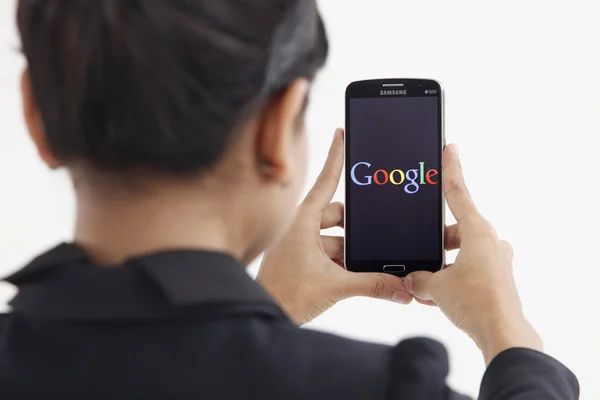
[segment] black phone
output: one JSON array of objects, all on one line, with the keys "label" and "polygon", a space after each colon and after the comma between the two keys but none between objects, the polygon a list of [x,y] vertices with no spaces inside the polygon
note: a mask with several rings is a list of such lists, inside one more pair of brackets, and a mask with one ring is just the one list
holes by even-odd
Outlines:
[{"label": "black phone", "polygon": [[380,79],[352,82],[346,92],[346,168],[345,265],[348,270],[356,272],[382,272],[404,277],[415,271],[440,271],[445,262],[444,235],[444,217],[445,203],[442,185],[442,156],[445,145],[444,122],[444,94],[442,86],[436,80],[422,79]]}]

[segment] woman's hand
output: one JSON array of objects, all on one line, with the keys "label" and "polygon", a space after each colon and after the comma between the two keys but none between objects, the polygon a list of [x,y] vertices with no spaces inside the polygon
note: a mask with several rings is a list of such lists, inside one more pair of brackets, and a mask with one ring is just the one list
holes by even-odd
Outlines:
[{"label": "woman's hand", "polygon": [[451,321],[474,339],[482,351],[488,364],[502,351],[514,347],[522,347],[542,350],[542,344],[540,338],[524,317],[512,270],[512,248],[508,243],[499,240],[494,229],[478,212],[465,185],[457,147],[448,145],[443,158],[444,177],[444,188],[448,204],[457,221],[457,225],[447,228],[446,247],[450,249],[460,249],[456,262],[438,273],[421,272],[413,273],[406,278],[404,284],[419,302],[439,306]]},{"label": "woman's hand", "polygon": [[344,205],[340,203],[331,203],[341,177],[344,161],[344,133],[340,128],[336,133],[324,168],[315,185],[299,208],[296,219],[292,227],[279,242],[269,249],[265,255],[257,279],[297,324],[308,323],[341,300],[358,296],[362,296],[388,300],[403,304],[409,304],[413,299],[412,295],[408,294],[401,279],[391,275],[380,273],[351,273],[344,268],[344,237],[321,236],[321,230],[344,226]]}]

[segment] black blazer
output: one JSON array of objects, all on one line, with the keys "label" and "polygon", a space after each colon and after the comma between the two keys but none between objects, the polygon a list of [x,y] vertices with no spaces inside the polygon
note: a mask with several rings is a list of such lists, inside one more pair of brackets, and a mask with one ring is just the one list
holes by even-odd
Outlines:
[{"label": "black blazer", "polygon": [[[66,243],[43,255],[7,280],[20,288],[19,294],[12,300],[13,313],[0,316],[0,399],[283,399],[405,399],[409,400],[466,399],[451,390],[445,382],[448,372],[447,354],[441,344],[425,339],[408,340],[394,347],[359,342],[297,328],[258,284],[247,275],[242,265],[227,255],[207,252],[183,251],[169,252],[133,259],[119,269],[102,269],[93,264],[79,248]],[[498,356],[488,368],[481,386],[481,399],[569,400],[578,398],[578,384],[574,375],[557,361],[541,353],[523,349],[511,349]]]}]

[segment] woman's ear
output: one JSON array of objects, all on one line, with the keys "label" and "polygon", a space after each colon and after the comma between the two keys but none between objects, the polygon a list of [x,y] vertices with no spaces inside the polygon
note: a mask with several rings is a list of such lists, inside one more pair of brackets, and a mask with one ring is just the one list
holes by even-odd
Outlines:
[{"label": "woman's ear", "polygon": [[26,125],[31,138],[33,141],[43,162],[51,169],[58,169],[63,165],[55,156],[49,145],[42,120],[34,98],[30,77],[29,70],[26,68],[22,75],[21,82],[21,86],[23,113]]},{"label": "woman's ear", "polygon": [[261,173],[284,184],[288,182],[294,169],[295,155],[294,151],[300,131],[304,128],[299,122],[303,121],[310,84],[307,79],[297,79],[272,101],[263,112],[257,139],[257,154]]}]

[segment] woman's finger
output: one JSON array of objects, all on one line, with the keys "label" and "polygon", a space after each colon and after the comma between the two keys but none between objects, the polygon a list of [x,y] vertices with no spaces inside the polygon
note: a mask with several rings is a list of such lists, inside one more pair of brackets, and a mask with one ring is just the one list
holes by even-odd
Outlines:
[{"label": "woman's finger", "polygon": [[415,297],[414,300],[420,304],[427,306],[433,307],[437,307],[437,306],[433,301],[429,301],[421,300]]},{"label": "woman's finger", "polygon": [[344,264],[345,257],[344,252],[344,237],[326,236],[321,236],[322,245],[325,252],[330,259],[341,263],[342,267]]},{"label": "woman's finger", "polygon": [[448,145],[443,156],[443,182],[444,190],[448,205],[458,223],[469,216],[478,214],[477,210],[468,190],[465,183],[463,175],[462,168],[456,145]]},{"label": "woman's finger", "polygon": [[321,224],[321,229],[329,229],[335,227],[344,227],[344,203],[330,203],[327,207],[323,213]]},{"label": "woman's finger", "polygon": [[315,184],[304,201],[304,205],[311,208],[316,208],[323,212],[331,201],[338,187],[344,164],[344,131],[340,127],[336,132],[324,167]]},{"label": "woman's finger", "polygon": [[391,301],[403,304],[411,304],[413,297],[404,286],[401,279],[392,275],[381,273],[356,273],[348,272],[345,279],[341,282],[344,284],[344,298],[359,297],[367,297]]},{"label": "woman's finger", "polygon": [[450,251],[460,249],[461,243],[459,232],[458,225],[454,225],[446,227],[445,232],[445,247],[447,251]]}]

